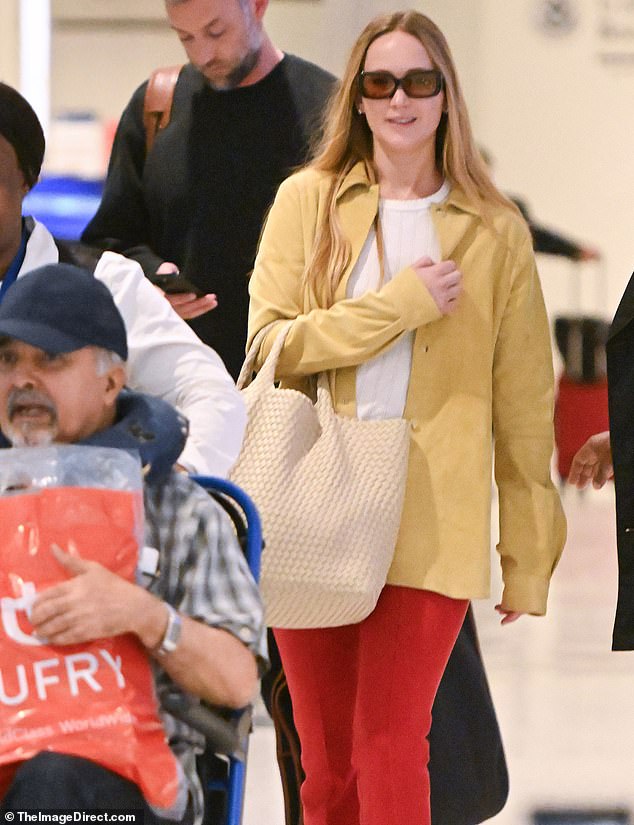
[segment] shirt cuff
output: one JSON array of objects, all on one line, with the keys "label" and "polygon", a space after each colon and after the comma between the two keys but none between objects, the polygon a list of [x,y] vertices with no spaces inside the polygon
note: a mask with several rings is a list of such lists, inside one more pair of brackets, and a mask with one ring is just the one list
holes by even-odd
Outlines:
[{"label": "shirt cuff", "polygon": [[514,575],[506,579],[502,597],[502,605],[505,609],[535,615],[545,615],[550,581],[540,576],[520,575]]},{"label": "shirt cuff", "polygon": [[406,330],[411,331],[423,325],[440,319],[442,315],[431,294],[424,285],[412,267],[408,267],[399,272],[393,279],[382,288],[381,293],[395,308]]}]

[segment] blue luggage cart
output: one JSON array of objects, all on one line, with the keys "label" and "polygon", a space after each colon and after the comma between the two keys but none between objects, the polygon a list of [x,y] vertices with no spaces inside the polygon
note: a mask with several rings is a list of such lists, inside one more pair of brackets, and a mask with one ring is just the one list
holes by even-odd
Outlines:
[{"label": "blue luggage cart", "polygon": [[[187,709],[170,707],[169,710],[185,719],[205,733],[209,746],[198,762],[206,798],[209,802],[203,825],[241,825],[244,801],[248,739],[252,725],[252,710],[250,706],[240,711],[209,710],[196,705],[199,712],[193,718]],[[216,477],[196,475],[191,478],[202,486],[225,510],[231,519],[254,579],[259,581],[261,553],[263,542],[260,518],[256,508],[249,496],[239,487],[231,482]],[[215,812],[219,809],[223,810],[220,819]]]}]

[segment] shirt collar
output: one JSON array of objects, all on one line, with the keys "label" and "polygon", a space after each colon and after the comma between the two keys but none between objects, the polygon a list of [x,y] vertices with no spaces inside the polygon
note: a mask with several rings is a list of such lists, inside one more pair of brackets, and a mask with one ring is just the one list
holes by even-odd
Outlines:
[{"label": "shirt collar", "polygon": [[1,303],[7,291],[15,281],[22,266],[25,257],[28,231],[23,219],[21,237],[19,248],[15,256],[11,262],[0,285],[0,301]]},{"label": "shirt collar", "polygon": [[[368,173],[367,165],[365,161],[360,161],[355,164],[344,178],[337,193],[337,200],[339,200],[350,190],[356,187],[361,187],[370,190],[376,186],[378,190],[378,184],[373,184]],[[470,202],[462,189],[454,184],[449,183],[451,187],[447,197],[442,204],[443,208],[448,207],[452,207],[459,211],[470,213],[476,215],[480,214],[478,208]]]},{"label": "shirt collar", "polygon": [[27,231],[27,241],[26,252],[21,270],[17,276],[21,277],[28,272],[44,264],[59,262],[59,253],[52,236],[44,225],[30,216],[26,216],[23,222]]}]

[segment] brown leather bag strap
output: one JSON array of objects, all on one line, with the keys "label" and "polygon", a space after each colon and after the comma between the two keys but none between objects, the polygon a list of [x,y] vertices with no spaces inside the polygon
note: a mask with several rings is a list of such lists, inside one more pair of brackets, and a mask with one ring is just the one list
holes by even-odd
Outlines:
[{"label": "brown leather bag strap", "polygon": [[146,136],[146,156],[151,151],[154,140],[158,132],[169,124],[175,87],[183,65],[158,68],[150,76],[144,99],[144,109],[143,118]]}]

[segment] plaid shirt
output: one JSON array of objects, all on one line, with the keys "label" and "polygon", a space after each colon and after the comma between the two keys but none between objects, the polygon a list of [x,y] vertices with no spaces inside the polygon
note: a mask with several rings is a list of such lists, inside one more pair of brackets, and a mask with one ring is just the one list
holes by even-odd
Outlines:
[{"label": "plaid shirt", "polygon": [[[159,550],[159,565],[157,573],[152,577],[142,575],[142,585],[182,613],[209,626],[226,630],[243,642],[255,654],[261,673],[267,666],[266,640],[261,599],[235,535],[232,524],[223,509],[198,485],[183,474],[172,473],[165,484],[158,486],[145,485],[145,543]],[[195,824],[201,821],[203,807],[203,796],[195,766],[195,755],[204,749],[204,736],[165,712],[161,712],[170,747],[179,760],[192,790]],[[158,696],[168,688],[171,692],[179,689],[157,663],[153,665]]]}]

